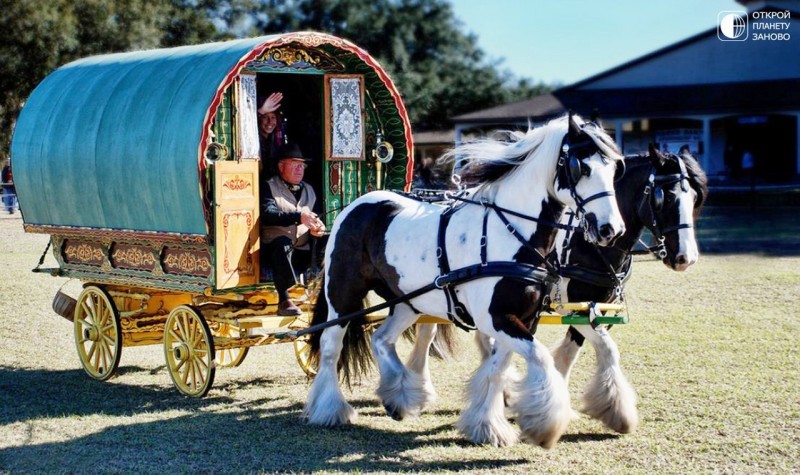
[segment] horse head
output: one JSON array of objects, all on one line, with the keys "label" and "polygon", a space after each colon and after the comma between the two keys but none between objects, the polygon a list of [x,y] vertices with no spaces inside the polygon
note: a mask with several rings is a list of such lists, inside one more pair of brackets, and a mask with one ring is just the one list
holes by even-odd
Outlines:
[{"label": "horse head", "polygon": [[696,262],[700,256],[694,230],[694,226],[707,195],[707,178],[694,157],[687,153],[680,155],[660,152],[652,142],[649,147],[649,155],[653,170],[650,177],[644,205],[643,221],[658,241],[658,253],[663,263],[673,270],[683,271]]},{"label": "horse head", "polygon": [[625,231],[625,225],[615,198],[614,183],[618,168],[618,164],[623,158],[613,141],[598,124],[592,122],[584,123],[570,113],[568,120],[568,131],[563,139],[554,182],[555,195],[559,201],[572,208],[583,218],[583,224],[587,241],[603,246],[610,246]]}]

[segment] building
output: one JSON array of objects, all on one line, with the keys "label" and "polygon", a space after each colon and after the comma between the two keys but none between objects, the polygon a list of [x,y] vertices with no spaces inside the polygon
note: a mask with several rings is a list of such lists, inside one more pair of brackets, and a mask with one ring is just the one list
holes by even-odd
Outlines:
[{"label": "building", "polygon": [[726,30],[711,29],[543,96],[453,117],[456,143],[462,141],[466,135],[501,128],[527,128],[572,110],[586,117],[596,112],[626,154],[645,150],[651,140],[663,149],[675,152],[685,143],[700,161],[710,178],[717,183],[736,183],[755,175],[762,183],[796,182],[800,176],[800,17],[800,3],[786,0],[739,0],[748,14],[727,18],[721,22]]}]

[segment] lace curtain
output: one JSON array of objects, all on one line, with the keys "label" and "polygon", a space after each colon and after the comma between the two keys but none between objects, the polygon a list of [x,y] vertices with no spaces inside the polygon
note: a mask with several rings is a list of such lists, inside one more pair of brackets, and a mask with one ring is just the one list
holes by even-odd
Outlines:
[{"label": "lace curtain", "polygon": [[330,126],[331,138],[331,159],[364,159],[364,127],[362,114],[361,85],[361,78],[350,78],[330,78],[331,122]]}]

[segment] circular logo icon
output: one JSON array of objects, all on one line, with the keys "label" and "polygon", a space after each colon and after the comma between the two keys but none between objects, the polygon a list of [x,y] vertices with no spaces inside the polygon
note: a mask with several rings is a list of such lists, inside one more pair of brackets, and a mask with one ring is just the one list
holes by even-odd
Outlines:
[{"label": "circular logo icon", "polygon": [[720,32],[726,37],[730,39],[738,39],[745,34],[746,28],[746,19],[740,15],[734,13],[730,13],[723,17],[720,22]]}]

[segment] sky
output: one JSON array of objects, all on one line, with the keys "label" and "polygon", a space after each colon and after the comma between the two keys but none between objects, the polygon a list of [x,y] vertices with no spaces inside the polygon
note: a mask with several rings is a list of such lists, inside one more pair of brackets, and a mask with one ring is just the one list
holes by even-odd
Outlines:
[{"label": "sky", "polygon": [[586,78],[696,34],[716,27],[718,14],[722,11],[745,11],[744,7],[733,0],[450,0],[456,17],[462,22],[463,32],[477,35],[479,47],[493,60],[504,59],[498,69],[510,71],[516,78],[527,78],[536,82],[566,85]]}]

